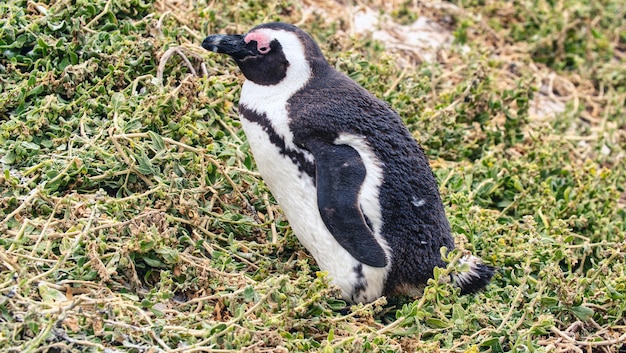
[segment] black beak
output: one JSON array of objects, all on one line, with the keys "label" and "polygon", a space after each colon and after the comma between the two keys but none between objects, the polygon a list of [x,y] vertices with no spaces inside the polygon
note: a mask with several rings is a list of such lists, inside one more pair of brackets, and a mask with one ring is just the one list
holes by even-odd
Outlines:
[{"label": "black beak", "polygon": [[250,46],[245,43],[243,35],[230,35],[216,34],[206,37],[202,43],[202,47],[207,50],[222,54],[226,54],[236,59],[242,59],[248,56],[257,55],[254,51],[255,46],[252,42]]}]

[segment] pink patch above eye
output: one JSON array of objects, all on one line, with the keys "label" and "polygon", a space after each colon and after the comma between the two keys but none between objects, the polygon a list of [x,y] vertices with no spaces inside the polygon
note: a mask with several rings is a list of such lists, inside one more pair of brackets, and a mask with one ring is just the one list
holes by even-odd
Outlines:
[{"label": "pink patch above eye", "polygon": [[244,38],[245,43],[249,43],[251,41],[256,41],[257,43],[257,49],[261,54],[265,54],[269,52],[270,50],[270,38],[265,34],[257,31],[247,34]]}]

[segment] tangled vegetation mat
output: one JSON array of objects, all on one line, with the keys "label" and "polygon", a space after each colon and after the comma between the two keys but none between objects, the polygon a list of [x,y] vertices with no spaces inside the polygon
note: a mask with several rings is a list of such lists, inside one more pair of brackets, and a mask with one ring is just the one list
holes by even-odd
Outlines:
[{"label": "tangled vegetation mat", "polygon": [[[625,352],[626,335],[626,161],[626,8],[621,0],[492,0],[335,2],[287,0],[222,2],[202,0],[5,0],[0,7],[0,352],[305,352]],[[319,41],[330,62],[397,110],[431,159],[457,243],[499,269],[485,292],[463,297],[447,280],[461,252],[451,252],[449,268],[437,270],[419,298],[383,298],[369,305],[347,306],[299,243],[257,172],[235,112],[242,78],[232,60],[203,51],[198,45],[207,33],[244,32],[256,24],[275,20],[297,23]]]}]

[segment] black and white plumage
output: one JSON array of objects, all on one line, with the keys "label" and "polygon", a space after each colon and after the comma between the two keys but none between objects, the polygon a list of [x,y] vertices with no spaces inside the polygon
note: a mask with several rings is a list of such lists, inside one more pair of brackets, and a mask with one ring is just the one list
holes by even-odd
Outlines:
[{"label": "black and white plumage", "polygon": [[[321,269],[327,271],[332,281],[341,288],[343,297],[352,302],[370,302],[383,295],[410,293],[432,277],[434,267],[446,267],[440,252],[440,247],[455,248],[435,179],[425,155],[397,114],[388,105],[330,66],[318,46],[310,36],[295,26],[283,23],[269,23],[258,26],[243,35],[211,35],[202,42],[204,49],[232,56],[246,78],[239,103],[241,121],[260,173],[284,212],[298,238],[316,260]],[[493,273],[493,268],[482,264],[478,258],[469,255],[462,259],[470,265],[470,270],[456,275],[454,279],[464,294],[477,291],[488,283]]]}]

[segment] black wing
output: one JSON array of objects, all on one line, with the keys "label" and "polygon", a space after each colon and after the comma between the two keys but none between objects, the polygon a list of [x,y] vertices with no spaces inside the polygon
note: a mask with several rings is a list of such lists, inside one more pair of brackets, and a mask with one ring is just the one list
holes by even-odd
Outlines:
[{"label": "black wing", "polygon": [[348,145],[337,145],[320,142],[315,142],[308,145],[315,158],[316,174],[317,199],[319,211],[326,226],[340,245],[345,249],[357,260],[367,265],[375,267],[384,267],[388,264],[385,253],[376,240],[361,211],[358,199],[361,187],[366,175],[366,169],[358,152]]}]

